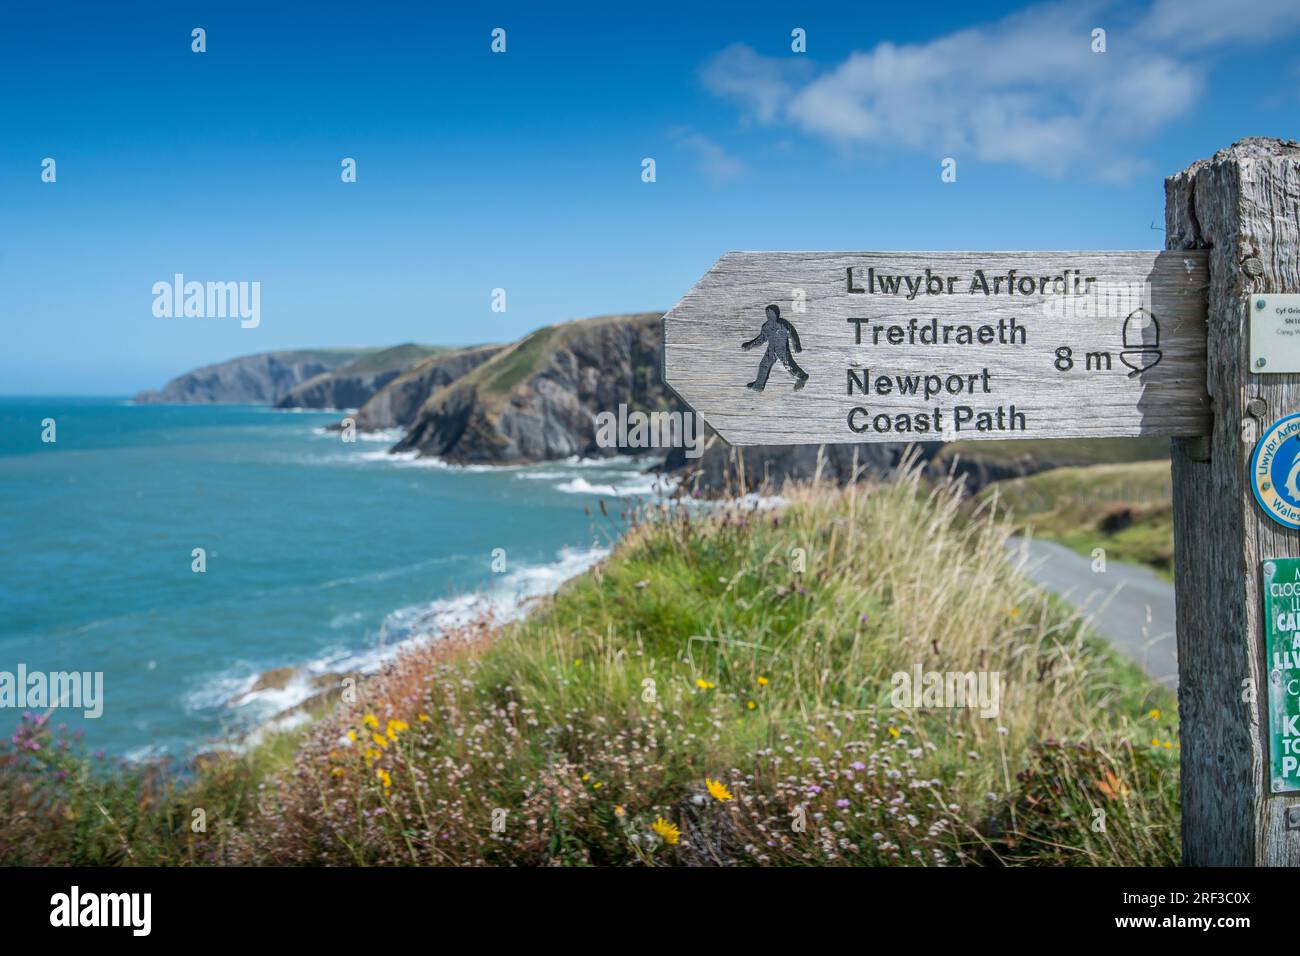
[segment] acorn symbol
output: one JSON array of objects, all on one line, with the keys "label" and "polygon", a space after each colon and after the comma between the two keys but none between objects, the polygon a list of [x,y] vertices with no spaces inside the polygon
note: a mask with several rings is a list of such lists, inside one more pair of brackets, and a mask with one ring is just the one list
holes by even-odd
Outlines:
[{"label": "acorn symbol", "polygon": [[1132,378],[1159,363],[1163,354],[1159,346],[1159,326],[1156,318],[1148,309],[1140,308],[1131,312],[1125,320],[1123,328],[1123,341],[1124,349],[1119,356],[1123,364],[1132,370],[1127,377]]}]

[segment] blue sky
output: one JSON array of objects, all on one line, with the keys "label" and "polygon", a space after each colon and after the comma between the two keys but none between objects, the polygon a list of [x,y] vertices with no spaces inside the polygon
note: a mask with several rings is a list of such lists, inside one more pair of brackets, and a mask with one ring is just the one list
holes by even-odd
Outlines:
[{"label": "blue sky", "polygon": [[[1163,177],[1245,135],[1300,136],[1300,2],[1163,0],[1147,3],[810,5],[804,3],[475,5],[224,2],[6,4],[0,15],[0,273],[4,286],[0,394],[129,394],[196,366],[251,352],[293,347],[506,341],[551,322],[605,313],[669,308],[720,255],[731,249],[1145,249],[1162,245]],[[179,272],[193,280],[261,282],[261,325],[245,330],[236,319],[155,318],[151,287]],[[357,160],[358,182],[340,182],[342,158]],[[206,29],[207,53],[191,52],[192,28]],[[506,29],[506,54],[490,52],[494,27]],[[943,158],[957,160],[957,182],[940,181]],[[57,160],[57,182],[41,182],[43,158]],[[806,30],[807,53],[791,52],[792,29]],[[507,312],[491,311],[492,289],[506,289]],[[642,158],[655,158],[657,181],[641,181]],[[1106,29],[1106,53],[1091,51],[1093,28]]]}]

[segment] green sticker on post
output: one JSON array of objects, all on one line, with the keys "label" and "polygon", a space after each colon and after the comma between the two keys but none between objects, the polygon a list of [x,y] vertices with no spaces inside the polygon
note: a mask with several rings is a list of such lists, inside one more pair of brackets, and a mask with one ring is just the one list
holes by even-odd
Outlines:
[{"label": "green sticker on post", "polygon": [[1300,558],[1273,558],[1263,562],[1263,587],[1264,621],[1268,669],[1268,717],[1270,736],[1271,789],[1273,793],[1300,791]]}]

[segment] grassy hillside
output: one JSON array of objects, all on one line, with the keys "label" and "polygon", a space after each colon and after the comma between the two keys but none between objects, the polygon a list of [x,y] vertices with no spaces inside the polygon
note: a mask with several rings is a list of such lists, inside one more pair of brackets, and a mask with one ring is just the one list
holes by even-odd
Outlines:
[{"label": "grassy hillside", "polygon": [[[315,864],[950,865],[1012,863],[1162,864],[1177,861],[1177,755],[1171,697],[1090,637],[1082,621],[1015,575],[1004,553],[1006,526],[986,511],[964,516],[954,489],[930,490],[912,469],[887,486],[792,490],[780,511],[735,505],[707,512],[662,508],[643,516],[604,564],[540,604],[526,620],[498,631],[482,626],[411,652],[297,737],[274,739],[246,757],[210,761],[192,781],[169,784],[139,772],[93,773],[35,726],[0,752],[0,861]],[[892,674],[923,671],[1000,673],[1005,688],[997,715],[985,718],[966,708],[898,708],[891,699]],[[192,832],[194,809],[206,810],[205,832]]]},{"label": "grassy hillside", "polygon": [[380,350],[376,347],[335,347],[331,348],[317,348],[293,350],[276,354],[291,356],[300,359],[308,359],[329,360],[339,362],[349,362]]},{"label": "grassy hillside", "polygon": [[1165,438],[1107,438],[1082,440],[1066,439],[1009,440],[1005,441],[960,441],[948,443],[935,455],[935,464],[946,464],[956,457],[985,461],[994,464],[1010,465],[1027,458],[1048,463],[1055,467],[1143,461],[1169,460],[1169,440]]},{"label": "grassy hillside", "polygon": [[489,394],[504,395],[540,368],[543,357],[547,355],[547,344],[559,329],[554,326],[547,326],[533,332],[489,361],[475,380],[481,382]]},{"label": "grassy hillside", "polygon": [[1082,554],[1090,554],[1097,546],[1105,549],[1109,559],[1148,565],[1172,580],[1173,542],[1170,466],[1168,461],[1143,462],[1054,469],[1024,478],[997,482],[985,489],[980,498],[989,502],[995,497],[1020,528],[1031,529],[1034,535],[1062,542]]},{"label": "grassy hillside", "polygon": [[557,351],[570,347],[574,341],[589,338],[594,331],[604,326],[619,325],[629,320],[647,317],[649,313],[633,315],[612,315],[571,321],[538,329],[513,344],[461,380],[467,384],[481,386],[484,397],[490,402],[503,402],[515,387],[540,371]]},{"label": "grassy hillside", "polygon": [[370,374],[408,367],[429,357],[448,353],[454,350],[446,347],[422,345],[407,343],[389,348],[380,349],[358,357],[335,371],[335,375],[355,375]]},{"label": "grassy hillside", "polygon": [[387,348],[377,348],[349,354],[348,359],[337,366],[303,381],[292,392],[301,392],[335,379],[376,374],[396,369],[405,369],[428,358],[444,354],[453,350],[445,347],[419,345],[410,343]]}]

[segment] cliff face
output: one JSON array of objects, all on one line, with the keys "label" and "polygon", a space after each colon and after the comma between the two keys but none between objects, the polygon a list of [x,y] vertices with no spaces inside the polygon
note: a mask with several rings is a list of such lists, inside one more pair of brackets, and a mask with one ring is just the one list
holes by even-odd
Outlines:
[{"label": "cliff face", "polygon": [[248,403],[271,404],[277,402],[296,386],[313,377],[330,371],[360,357],[366,350],[305,350],[259,353],[200,368],[171,379],[161,390],[141,392],[134,399],[140,403]]},{"label": "cliff face", "polygon": [[[705,494],[741,493],[763,487],[777,491],[785,480],[821,477],[843,485],[858,468],[861,477],[877,476],[895,468],[905,445],[881,444],[731,448],[708,429],[709,443],[701,459],[686,459],[684,449],[620,449],[597,446],[595,417],[602,412],[617,414],[621,404],[631,412],[687,411],[663,383],[661,314],[645,313],[594,318],[543,328],[508,346],[481,346],[453,351],[409,344],[381,350],[309,350],[255,354],[197,370],[172,380],[159,392],[142,393],[136,401],[279,403],[281,407],[359,408],[355,420],[360,431],[406,428],[406,435],[395,447],[462,463],[508,464],[578,456],[611,456],[624,451],[646,452]],[[1113,439],[1112,443],[1049,441],[922,443],[917,452],[933,475],[957,471],[972,492],[993,480],[1067,464],[1138,460],[1167,455],[1167,441]]]},{"label": "cliff face", "polygon": [[429,396],[415,416],[408,433],[395,450],[413,449],[454,462],[510,463],[561,458],[576,455],[591,457],[614,455],[618,450],[596,445],[594,417],[601,411],[616,412],[621,403],[635,410],[681,409],[662,379],[662,317],[659,312],[595,318],[542,328],[499,352],[464,377]]},{"label": "cliff face", "polygon": [[393,378],[361,405],[355,419],[358,430],[369,431],[410,426],[415,420],[421,407],[433,393],[464,376],[506,348],[494,345],[470,348],[426,358]]},{"label": "cliff face", "polygon": [[400,374],[400,370],[390,370],[382,373],[341,376],[337,372],[320,374],[295,387],[275,404],[280,408],[345,409],[358,408]]},{"label": "cliff face", "polygon": [[361,356],[331,371],[321,373],[296,386],[277,401],[277,407],[326,409],[359,408],[379,391],[414,365],[431,357],[443,354],[446,350],[437,347],[405,344]]}]

